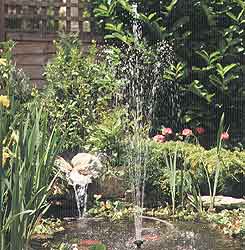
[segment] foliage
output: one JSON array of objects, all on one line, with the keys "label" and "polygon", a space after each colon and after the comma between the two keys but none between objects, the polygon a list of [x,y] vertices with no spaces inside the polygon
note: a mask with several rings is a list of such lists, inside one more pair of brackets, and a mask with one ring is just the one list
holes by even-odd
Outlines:
[{"label": "foliage", "polygon": [[[153,161],[155,164],[157,160],[162,165],[163,157],[162,152],[166,152],[173,155],[176,147],[177,146],[179,152],[178,156],[182,158],[185,157],[187,163],[189,168],[194,174],[198,173],[198,169],[201,163],[205,165],[210,173],[214,172],[216,166],[217,160],[217,155],[215,155],[217,149],[215,148],[208,150],[199,145],[189,143],[182,141],[170,141],[165,143],[159,144],[160,143],[151,142],[152,153],[155,155]],[[235,175],[240,173],[244,173],[245,169],[245,154],[242,150],[241,152],[237,151],[233,151],[225,149],[221,149],[220,156],[225,164],[224,170],[226,174],[231,173],[235,176]]]},{"label": "foliage", "polygon": [[9,110],[1,106],[0,111],[1,124],[0,129],[0,224],[0,249],[26,249],[33,229],[38,219],[45,211],[47,207],[46,200],[48,195],[48,191],[53,183],[50,178],[52,171],[52,165],[58,149],[58,135],[56,130],[53,130],[48,140],[48,124],[47,115],[41,109],[37,110],[35,106],[30,108],[29,114],[21,121],[19,121],[18,129],[14,129],[13,122],[14,124],[15,112],[14,101],[12,100]]},{"label": "foliage", "polygon": [[[157,143],[153,141],[149,144],[150,159],[151,159],[147,166],[147,186],[154,186],[157,193],[161,192],[166,196],[161,198],[167,201],[168,196],[171,197],[170,188],[171,185],[169,181],[171,174],[167,169],[164,153],[168,158],[170,157],[174,158],[175,153],[177,149],[177,161],[175,182],[176,186],[176,198],[178,202],[182,200],[181,193],[184,192],[185,194],[197,192],[196,198],[201,194],[198,192],[206,193],[206,182],[207,184],[206,174],[204,168],[207,170],[210,178],[210,183],[214,183],[217,164],[221,159],[224,164],[220,170],[220,176],[218,188],[219,194],[229,182],[229,187],[233,183],[239,181],[240,177],[244,175],[245,167],[245,156],[244,152],[232,151],[225,149],[220,149],[219,156],[217,154],[217,148],[215,148],[208,150],[199,145],[188,143],[184,141],[168,141],[164,143]],[[195,205],[196,207],[198,204],[198,199],[196,199]],[[184,172],[184,178],[182,175]],[[183,186],[184,190],[181,189]]]},{"label": "foliage", "polygon": [[90,134],[87,142],[89,151],[94,152],[103,152],[107,155],[110,167],[117,167],[122,165],[122,156],[125,152],[124,148],[125,144],[125,132],[127,121],[125,110],[119,108],[112,110],[110,114],[106,114],[101,118],[101,122],[97,125],[91,128],[91,134]]},{"label": "foliage", "polygon": [[245,210],[243,209],[238,209],[236,210],[224,210],[221,212],[217,214],[215,213],[207,214],[207,218],[209,222],[215,223],[215,226],[221,230],[224,234],[235,237],[239,237],[245,239]]},{"label": "foliage", "polygon": [[33,231],[33,234],[43,234],[52,235],[57,232],[63,231],[64,229],[62,225],[62,221],[58,219],[45,219],[41,218],[43,219],[39,220]]},{"label": "foliage", "polygon": [[98,61],[96,57],[97,50],[94,42],[87,55],[81,52],[79,37],[71,36],[63,36],[56,44],[57,53],[55,57],[47,67],[45,72],[48,85],[46,92],[42,94],[42,100],[45,105],[45,109],[49,112],[50,126],[57,123],[62,135],[66,135],[69,140],[65,140],[65,142],[62,146],[63,151],[67,150],[71,152],[80,150],[85,144],[87,138],[96,124],[100,122],[102,117],[110,111],[110,104],[112,96],[117,86],[117,82],[114,77],[112,70],[103,60]]},{"label": "foliage", "polygon": [[111,201],[109,200],[105,201],[101,201],[101,195],[95,195],[95,202],[94,207],[89,210],[88,213],[93,216],[100,217],[105,217],[111,219],[112,221],[121,219],[129,216],[130,213],[132,213],[132,208],[128,207],[123,203],[119,201]]},{"label": "foliage", "polygon": [[209,190],[210,198],[210,209],[214,209],[215,198],[219,180],[220,174],[224,165],[225,164],[223,160],[220,156],[220,152],[222,147],[222,140],[221,135],[224,130],[224,113],[221,118],[220,123],[219,130],[217,136],[217,147],[216,145],[217,152],[216,150],[217,155],[217,159],[216,166],[214,172],[214,180],[213,187],[211,187],[210,177],[208,172],[205,166],[204,167],[208,181]]},{"label": "foliage", "polygon": [[197,213],[191,208],[181,209],[177,209],[176,213],[174,216],[171,211],[171,208],[167,206],[167,207],[149,210],[145,213],[149,216],[154,216],[159,217],[165,219],[177,219],[180,221],[196,221],[206,223],[208,222],[225,234],[235,238],[239,238],[244,239],[245,235],[245,223],[244,219],[245,217],[245,213],[244,209],[227,210],[223,210],[217,213],[211,212],[212,213],[203,211],[202,213]]},{"label": "foliage", "polygon": [[[17,67],[13,64],[12,51],[15,45],[15,43],[11,41],[7,41],[9,42],[1,43],[0,46],[2,52],[0,52],[0,92],[3,93],[3,92],[8,95],[14,97],[16,103],[17,101],[21,104],[25,103],[31,100],[32,98],[32,87],[30,81],[21,69],[17,69]],[[16,105],[17,109],[18,105]]]},{"label": "foliage", "polygon": [[199,221],[197,222],[203,221],[206,215],[206,212],[204,211],[200,212],[202,213],[195,211],[194,207],[188,206],[185,208],[177,208],[175,214],[172,213],[172,208],[168,205],[164,207],[161,207],[155,208],[146,211],[146,215],[150,216],[159,217],[163,219],[177,220],[180,221]]},{"label": "foliage", "polygon": [[89,250],[107,250],[107,249],[106,245],[102,244],[96,244],[98,245],[94,245],[90,247],[89,246]]},{"label": "foliage", "polygon": [[49,249],[54,250],[71,250],[76,249],[77,245],[78,244],[71,244],[62,242],[57,244],[52,244],[51,248]]},{"label": "foliage", "polygon": [[[100,1],[98,0],[94,2],[94,12],[100,25],[104,30],[106,38],[120,41],[129,45],[134,42],[133,31],[133,16],[142,27],[143,38],[152,43],[158,41],[167,40],[174,44],[174,51],[180,62],[169,67],[170,73],[167,79],[177,79],[182,88],[182,93],[180,96],[182,100],[182,123],[197,126],[201,125],[207,128],[211,134],[216,134],[218,127],[217,121],[220,120],[222,113],[225,113],[226,120],[225,123],[229,124],[231,133],[233,135],[233,146],[241,142],[244,144],[244,132],[243,125],[244,121],[243,112],[243,108],[245,100],[244,83],[243,85],[244,71],[243,61],[244,55],[244,18],[245,12],[244,2],[239,0],[208,1],[188,0],[148,1],[143,0],[137,1],[138,7],[138,16],[134,16],[132,2],[128,0],[106,0]],[[209,144],[216,144],[213,140]]]},{"label": "foliage", "polygon": [[164,151],[165,162],[170,174],[169,175],[170,190],[172,202],[172,211],[174,215],[175,213],[175,204],[176,186],[176,173],[177,159],[177,155],[178,151],[176,149],[173,156],[170,153],[169,157]]}]

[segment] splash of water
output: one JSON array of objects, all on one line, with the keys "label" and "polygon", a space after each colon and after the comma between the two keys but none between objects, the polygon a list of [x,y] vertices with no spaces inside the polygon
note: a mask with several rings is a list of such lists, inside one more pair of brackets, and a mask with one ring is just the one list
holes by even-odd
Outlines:
[{"label": "splash of water", "polygon": [[[80,218],[84,217],[86,215],[87,205],[87,198],[88,186],[92,181],[92,176],[90,175],[85,176],[80,174],[76,171],[72,171],[69,176],[69,180],[70,180],[74,190],[75,194],[76,201],[79,217]],[[81,213],[81,209],[83,208],[83,213]]]},{"label": "splash of water", "polygon": [[[156,121],[159,120],[159,109],[163,107],[162,103],[166,104],[164,122],[168,122],[173,120],[177,117],[178,107],[173,103],[178,103],[176,87],[172,82],[165,82],[165,90],[163,90],[161,77],[165,67],[167,68],[173,61],[172,53],[167,42],[162,42],[160,47],[156,49],[144,50],[145,44],[142,43],[142,29],[138,19],[137,4],[133,4],[134,17],[133,24],[134,44],[129,48],[126,54],[125,61],[121,64],[122,68],[121,72],[126,83],[124,93],[124,100],[126,100],[126,106],[128,110],[128,118],[133,124],[133,129],[131,126],[129,130],[133,135],[128,150],[128,161],[134,198],[134,213],[135,235],[135,241],[139,248],[141,244],[137,244],[143,241],[142,235],[143,223],[144,195],[145,191],[146,169],[147,163],[149,159],[149,150],[146,138],[142,138],[146,125],[150,125],[150,127],[160,127]],[[162,62],[157,61],[158,55]],[[172,225],[164,221],[165,224]],[[156,57],[154,52],[157,52]],[[154,67],[151,66],[153,62]]]},{"label": "splash of water", "polygon": [[[134,164],[133,175],[134,180],[132,183],[132,187],[134,191],[134,195],[135,205],[134,209],[135,235],[135,239],[139,244],[136,243],[139,248],[142,242],[142,231],[143,225],[142,218],[144,203],[144,192],[146,172],[146,164],[144,164],[147,156],[145,148],[143,143],[140,137],[141,130],[143,129],[143,123],[142,119],[143,115],[143,99],[142,101],[143,93],[143,87],[139,79],[139,73],[138,69],[139,61],[137,55],[135,58],[135,66],[134,71],[135,77],[135,81],[132,85],[131,94],[135,99],[136,103],[134,112],[135,114],[135,122],[134,126],[135,132],[135,136],[134,134],[135,140],[131,146],[132,152],[136,146],[136,155],[134,156],[135,160]],[[137,21],[138,15],[137,8],[137,4],[134,4],[133,7],[134,17],[133,28],[133,32],[135,40],[135,46],[138,46],[139,41],[141,37],[141,28]]]}]

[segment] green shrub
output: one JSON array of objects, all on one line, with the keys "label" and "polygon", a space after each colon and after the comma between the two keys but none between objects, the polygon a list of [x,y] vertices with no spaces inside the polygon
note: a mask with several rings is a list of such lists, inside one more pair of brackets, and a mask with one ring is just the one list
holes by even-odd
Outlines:
[{"label": "green shrub", "polygon": [[85,144],[86,140],[91,132],[91,128],[100,122],[105,113],[109,113],[112,96],[118,84],[114,77],[111,66],[110,67],[101,59],[96,58],[97,49],[95,42],[91,47],[88,54],[81,52],[79,37],[73,36],[64,36],[56,44],[56,55],[46,69],[47,89],[42,95],[42,99],[46,109],[49,113],[50,125],[57,123],[64,137],[65,134],[67,138],[62,146],[62,151],[76,151],[81,150]]},{"label": "green shrub", "polygon": [[[181,141],[170,141],[163,143],[157,143],[152,141],[150,144],[151,160],[148,165],[148,178],[147,182],[149,186],[155,187],[156,194],[162,191],[163,197],[161,198],[167,198],[169,201],[170,193],[169,173],[168,173],[164,158],[164,152],[173,157],[177,146],[178,155],[177,153],[177,167],[176,174],[177,198],[181,197],[180,196],[181,169],[185,169],[186,177],[187,178],[186,183],[191,183],[190,176],[194,176],[198,186],[205,190],[205,186],[207,181],[203,167],[207,168],[212,181],[214,181],[215,170],[217,162],[217,149],[215,148],[207,150],[201,146]],[[221,168],[219,192],[223,190],[225,185],[235,183],[240,180],[245,181],[240,177],[245,175],[245,151],[232,151],[224,149],[221,149],[220,156],[225,166]],[[186,192],[191,192],[187,188]]]},{"label": "green shrub", "polygon": [[[182,123],[197,126],[201,125],[207,128],[212,133],[216,133],[218,126],[217,122],[220,118],[222,113],[225,113],[226,118],[226,122],[230,127],[231,134],[234,134],[232,145],[244,144],[244,131],[243,127],[244,121],[243,109],[245,101],[245,94],[243,81],[245,72],[243,60],[244,56],[244,20],[245,16],[244,7],[244,2],[239,0],[207,1],[187,0],[149,1],[141,0],[137,1],[138,7],[138,21],[142,26],[143,38],[151,42],[166,40],[174,44],[174,51],[178,60],[183,62],[168,68],[173,72],[168,75],[181,85],[182,92],[177,96],[182,100],[181,111]],[[105,38],[109,39],[113,39],[120,43],[132,44],[134,41],[132,18],[134,16],[132,2],[125,0],[98,0],[93,1],[94,9],[94,13],[105,34]],[[215,143],[209,140],[208,143],[212,145]]]},{"label": "green shrub", "polygon": [[107,113],[103,116],[100,123],[92,128],[91,127],[91,132],[88,138],[87,145],[87,149],[92,152],[104,152],[107,156],[108,162],[110,167],[117,167],[122,166],[123,162],[122,156],[125,154],[125,132],[127,121],[125,110],[118,108],[110,111],[112,112],[108,114]]}]

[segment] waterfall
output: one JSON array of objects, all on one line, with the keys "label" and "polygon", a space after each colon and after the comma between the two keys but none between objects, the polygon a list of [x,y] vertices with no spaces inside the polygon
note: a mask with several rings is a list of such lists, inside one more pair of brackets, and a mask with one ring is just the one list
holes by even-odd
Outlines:
[{"label": "waterfall", "polygon": [[[85,176],[80,174],[76,171],[72,171],[69,176],[69,180],[71,183],[73,187],[75,193],[75,197],[78,211],[79,217],[80,218],[84,217],[86,215],[87,205],[87,198],[88,186],[92,181],[92,177],[91,175]],[[81,209],[83,209],[83,212],[81,212]]]}]

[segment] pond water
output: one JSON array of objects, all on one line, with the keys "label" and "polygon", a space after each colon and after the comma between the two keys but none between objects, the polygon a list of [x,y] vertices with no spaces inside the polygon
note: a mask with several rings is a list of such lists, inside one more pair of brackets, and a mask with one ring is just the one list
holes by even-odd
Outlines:
[{"label": "pond water", "polygon": [[[226,237],[212,229],[206,224],[188,223],[179,223],[174,225],[174,230],[164,224],[146,219],[143,224],[143,236],[145,240],[142,249],[153,250],[244,250],[245,248],[241,241],[226,238]],[[106,245],[108,250],[124,250],[135,249],[134,243],[134,224],[128,221],[118,222],[110,222],[100,219],[84,219],[80,220],[66,220],[65,231],[56,234],[51,242],[56,243],[61,242],[78,243],[78,249],[81,250],[89,249],[88,245],[92,242],[100,242]],[[46,248],[38,248],[42,250]]]}]

